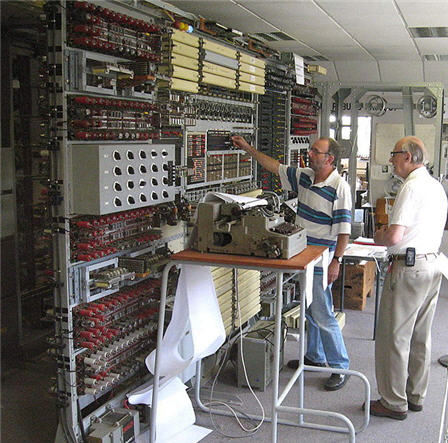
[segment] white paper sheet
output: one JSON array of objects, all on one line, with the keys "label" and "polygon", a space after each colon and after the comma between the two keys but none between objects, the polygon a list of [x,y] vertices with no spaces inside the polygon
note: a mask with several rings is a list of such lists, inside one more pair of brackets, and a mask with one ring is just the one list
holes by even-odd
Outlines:
[{"label": "white paper sheet", "polygon": [[267,205],[267,200],[244,196],[217,192],[208,192],[204,198],[204,202],[218,201],[222,201],[228,203],[238,203],[245,209],[257,206],[262,206]]},{"label": "white paper sheet", "polygon": [[385,256],[387,252],[387,246],[367,245],[349,244],[344,252],[344,256],[372,257],[375,256],[380,257]]},{"label": "white paper sheet", "polygon": [[[191,401],[186,392],[186,387],[177,376],[160,387],[157,407],[158,409],[156,420],[156,443],[166,443],[172,441],[178,441],[178,437],[183,434],[192,427],[195,421],[195,416]],[[129,400],[138,398],[139,402],[150,406],[152,403],[152,386],[143,393],[129,397]],[[140,441],[145,442],[149,441],[149,433],[146,439],[140,439]],[[191,439],[190,443],[198,441],[197,439]]]},{"label": "white paper sheet", "polygon": [[[183,442],[194,443],[202,439],[209,431],[202,428],[194,426],[195,417],[191,402],[185,391],[185,386],[177,376],[183,372],[187,367],[198,360],[214,353],[225,341],[225,331],[215,291],[213,280],[209,267],[188,265],[182,265],[178,283],[172,317],[164,336],[158,353],[161,380],[157,407],[156,426],[156,433],[157,443],[166,443]],[[152,401],[153,388],[151,382],[143,385],[128,395],[129,404],[144,404],[151,405]],[[188,336],[192,344],[192,355],[180,355],[179,350],[180,344]],[[154,373],[155,359],[155,350],[147,356],[145,361],[149,371]],[[147,442],[149,438],[140,441]]]},{"label": "white paper sheet", "polygon": [[[214,353],[225,341],[225,331],[216,296],[213,280],[209,268],[204,266],[182,265],[174,305],[172,318],[164,336],[159,350],[160,366],[160,375],[170,377],[180,374],[183,370],[196,361]],[[189,356],[181,356],[178,349],[180,343],[188,330],[191,335],[193,346],[193,354]],[[146,364],[150,372],[154,374],[155,350],[146,358]]]}]

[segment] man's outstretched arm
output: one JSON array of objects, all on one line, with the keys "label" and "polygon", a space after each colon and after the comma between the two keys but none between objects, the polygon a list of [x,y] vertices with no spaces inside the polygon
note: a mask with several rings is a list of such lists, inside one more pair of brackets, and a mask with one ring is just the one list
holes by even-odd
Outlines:
[{"label": "man's outstretched arm", "polygon": [[279,168],[280,162],[260,152],[250,145],[247,142],[243,137],[239,136],[231,136],[233,144],[239,148],[244,150],[250,155],[265,169],[275,174],[279,175]]}]

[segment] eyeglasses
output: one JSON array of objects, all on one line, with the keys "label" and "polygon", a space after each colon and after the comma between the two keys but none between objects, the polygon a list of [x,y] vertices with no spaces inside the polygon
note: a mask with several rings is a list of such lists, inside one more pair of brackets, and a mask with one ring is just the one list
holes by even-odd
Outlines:
[{"label": "eyeglasses", "polygon": [[328,155],[332,155],[328,152],[321,152],[317,149],[314,147],[312,147],[308,149],[308,152],[313,152],[311,153],[318,155],[316,154]]},{"label": "eyeglasses", "polygon": [[390,152],[390,154],[392,157],[396,155],[397,154],[406,153],[409,151],[405,151],[402,150],[398,151],[394,151]]}]

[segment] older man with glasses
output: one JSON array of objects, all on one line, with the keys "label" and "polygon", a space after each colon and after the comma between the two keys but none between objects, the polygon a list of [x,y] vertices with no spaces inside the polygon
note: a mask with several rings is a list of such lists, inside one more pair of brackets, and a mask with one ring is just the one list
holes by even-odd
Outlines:
[{"label": "older man with glasses", "polygon": [[431,327],[441,283],[441,274],[438,268],[437,257],[447,216],[447,199],[442,185],[430,175],[424,165],[426,154],[425,146],[419,138],[408,136],[399,140],[391,154],[390,161],[393,165],[395,173],[405,180],[397,195],[390,217],[390,225],[379,230],[374,235],[375,243],[387,246],[390,262],[389,268],[384,284],[379,311],[375,350],[376,377],[380,399],[370,403],[370,412],[373,415],[400,420],[407,418],[407,411],[421,411],[428,386],[431,355]]},{"label": "older man with glasses", "polygon": [[[234,145],[244,150],[269,171],[280,176],[283,189],[298,192],[298,206],[297,213],[299,222],[307,231],[307,240],[309,245],[328,246],[332,257],[328,269],[328,287],[323,289],[323,267],[315,267],[315,277],[313,281],[313,301],[306,311],[308,321],[307,350],[304,360],[307,365],[324,367],[327,363],[331,367],[341,369],[349,369],[349,360],[340,328],[332,310],[333,304],[331,286],[338,276],[343,255],[349,238],[351,227],[351,208],[352,202],[349,185],[338,173],[336,168],[341,152],[339,144],[331,138],[322,137],[315,141],[309,151],[309,168],[289,167],[258,151],[239,136],[232,137]],[[334,391],[343,387],[349,379],[347,375],[333,373],[324,385],[325,390]],[[297,369],[299,360],[293,360],[287,363],[290,368]]]}]

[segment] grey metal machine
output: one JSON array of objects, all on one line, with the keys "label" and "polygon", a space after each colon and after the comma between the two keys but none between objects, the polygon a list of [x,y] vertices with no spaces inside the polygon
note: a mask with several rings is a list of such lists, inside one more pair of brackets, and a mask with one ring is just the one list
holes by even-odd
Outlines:
[{"label": "grey metal machine", "polygon": [[[237,379],[238,387],[247,386],[249,381],[252,388],[257,388],[264,391],[271,381],[274,371],[273,365],[274,363],[274,321],[266,320],[260,320],[247,331],[241,342],[238,340],[237,372]],[[280,350],[280,371],[283,366],[283,343]],[[285,329],[282,323],[281,337],[285,337]],[[243,352],[240,351],[242,346]],[[244,368],[243,365],[243,357],[244,359]],[[247,380],[246,377],[245,370],[247,374]]]},{"label": "grey metal machine", "polygon": [[295,224],[286,222],[283,214],[264,206],[258,206],[246,208],[243,204],[211,201],[199,203],[197,217],[197,235],[193,243],[193,248],[201,252],[222,253],[257,256],[262,257],[288,259],[302,252],[306,247],[307,242],[305,229]]}]

